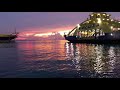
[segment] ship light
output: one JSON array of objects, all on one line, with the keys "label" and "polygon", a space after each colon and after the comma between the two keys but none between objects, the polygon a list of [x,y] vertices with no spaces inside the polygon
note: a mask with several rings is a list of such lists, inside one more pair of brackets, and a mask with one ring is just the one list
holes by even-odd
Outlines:
[{"label": "ship light", "polygon": [[104,13],[103,15],[105,15]]},{"label": "ship light", "polygon": [[109,14],[106,15],[109,16]]},{"label": "ship light", "polygon": [[107,20],[109,20],[108,18]]},{"label": "ship light", "polygon": [[98,19],[98,23],[101,24],[101,19],[100,18],[96,18]]},{"label": "ship light", "polygon": [[113,36],[112,32],[110,35]]},{"label": "ship light", "polygon": [[101,14],[96,14],[99,15]]},{"label": "ship light", "polygon": [[120,22],[119,21],[119,23],[120,23]]},{"label": "ship light", "polygon": [[77,27],[80,28],[80,26],[81,25],[77,24]]},{"label": "ship light", "polygon": [[88,31],[91,32],[91,30]]},{"label": "ship light", "polygon": [[103,20],[105,20],[104,18]]},{"label": "ship light", "polygon": [[86,21],[86,23],[89,23],[89,21]]},{"label": "ship light", "polygon": [[93,16],[93,15],[94,14],[90,15]]},{"label": "ship light", "polygon": [[113,21],[113,19],[110,20]]},{"label": "ship light", "polygon": [[113,29],[113,26],[111,26],[111,29]]}]

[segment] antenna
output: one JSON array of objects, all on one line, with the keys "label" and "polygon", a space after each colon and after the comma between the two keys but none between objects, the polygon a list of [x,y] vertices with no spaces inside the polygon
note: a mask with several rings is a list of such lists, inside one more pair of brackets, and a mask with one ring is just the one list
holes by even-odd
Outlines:
[{"label": "antenna", "polygon": [[15,35],[16,33],[16,26],[15,28]]},{"label": "antenna", "polygon": [[16,26],[15,28],[15,32],[13,33],[17,35],[18,33],[16,30]]}]

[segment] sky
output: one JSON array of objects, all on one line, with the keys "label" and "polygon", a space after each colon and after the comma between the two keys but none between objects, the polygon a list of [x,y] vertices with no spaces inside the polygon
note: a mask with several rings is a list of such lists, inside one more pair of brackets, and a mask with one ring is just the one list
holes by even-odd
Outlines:
[{"label": "sky", "polygon": [[[40,33],[44,33],[55,32],[71,30],[79,23],[80,23],[90,16],[87,16],[93,12],[0,12],[0,33],[10,33],[14,32],[15,27],[17,31],[22,35],[28,33],[26,34],[38,33],[36,34]],[[120,12],[106,12],[112,15],[111,17],[118,18],[120,18]]]}]

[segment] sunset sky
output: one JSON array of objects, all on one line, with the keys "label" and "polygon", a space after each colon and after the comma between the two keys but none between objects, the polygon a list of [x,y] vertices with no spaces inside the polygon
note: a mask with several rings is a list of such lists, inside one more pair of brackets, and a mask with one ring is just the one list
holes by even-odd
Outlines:
[{"label": "sunset sky", "polygon": [[[65,31],[73,29],[78,23],[80,23],[90,16],[87,16],[93,12],[0,12],[0,33],[10,33],[14,32],[14,28],[16,28],[18,32],[20,32],[21,37],[23,35],[24,37],[24,34],[30,36],[28,35],[36,34],[47,33],[54,32]],[[106,12],[112,15],[112,17],[119,18],[120,18],[120,12]]]}]

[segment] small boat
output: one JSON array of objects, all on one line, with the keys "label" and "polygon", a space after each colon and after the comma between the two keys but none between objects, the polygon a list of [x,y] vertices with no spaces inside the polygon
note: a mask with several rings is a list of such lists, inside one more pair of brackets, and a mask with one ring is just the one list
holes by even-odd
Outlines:
[{"label": "small boat", "polygon": [[95,12],[91,14],[90,17],[91,18],[86,18],[88,19],[83,22],[79,24],[72,30],[66,35],[64,35],[65,39],[69,41],[69,42],[76,43],[120,43],[120,21],[119,21],[115,19],[110,18],[111,15],[106,13],[100,12]]},{"label": "small boat", "polygon": [[18,32],[17,34],[15,30],[15,33],[9,34],[0,34],[0,42],[7,42],[5,41],[9,42],[15,40],[18,36]]}]

